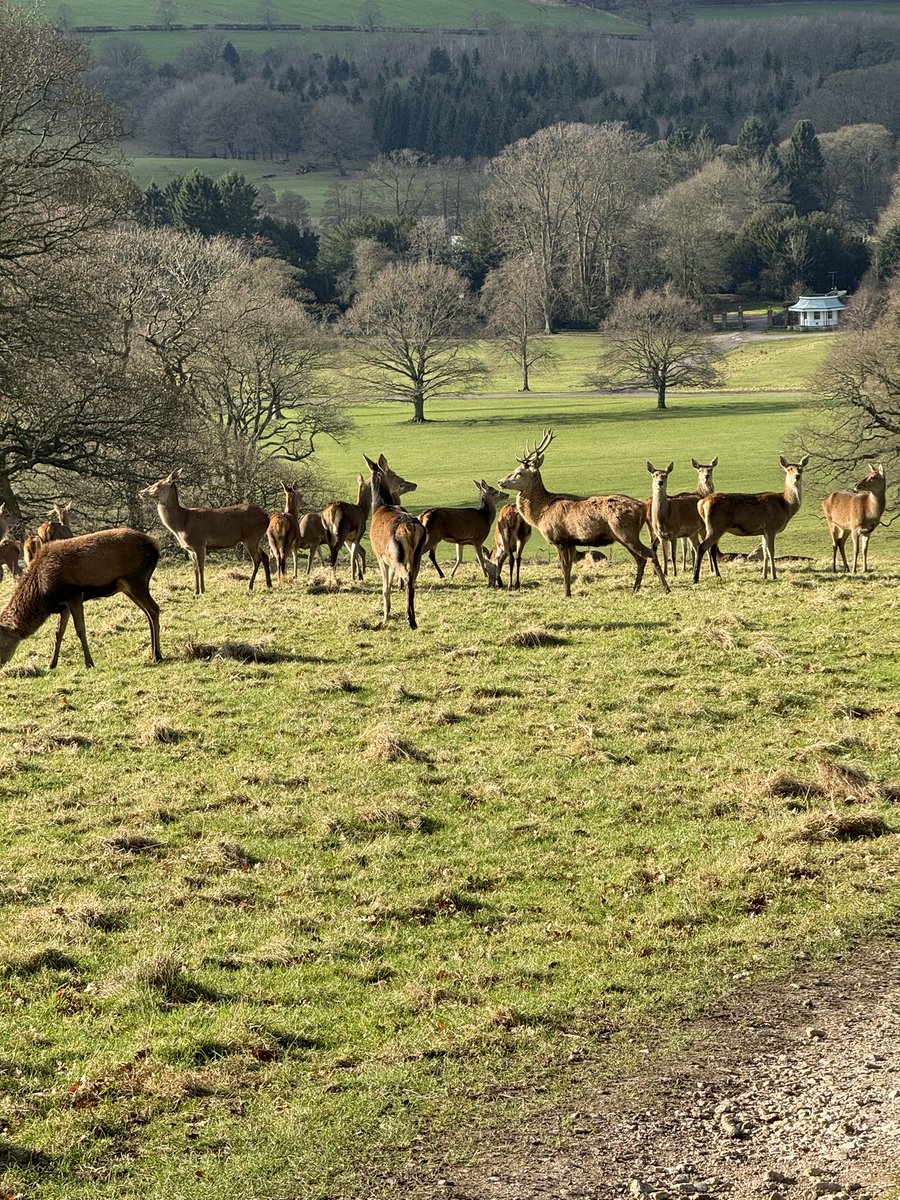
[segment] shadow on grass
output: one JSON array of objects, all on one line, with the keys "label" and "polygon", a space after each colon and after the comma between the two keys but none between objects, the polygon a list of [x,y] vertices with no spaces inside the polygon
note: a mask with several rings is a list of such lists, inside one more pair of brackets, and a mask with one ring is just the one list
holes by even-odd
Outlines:
[{"label": "shadow on grass", "polygon": [[21,1146],[0,1139],[0,1171],[16,1168],[39,1168],[45,1171],[54,1165],[54,1160],[48,1155],[41,1151],[29,1147]]}]

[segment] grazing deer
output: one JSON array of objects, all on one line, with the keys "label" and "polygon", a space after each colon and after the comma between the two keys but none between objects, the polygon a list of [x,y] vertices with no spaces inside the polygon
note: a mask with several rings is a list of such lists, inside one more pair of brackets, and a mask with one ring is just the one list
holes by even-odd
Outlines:
[{"label": "grazing deer", "polygon": [[[494,544],[491,553],[485,556],[485,562],[489,586],[501,586],[501,571],[505,561],[509,562],[509,589],[520,587],[520,569],[522,556],[525,545],[531,536],[532,528],[521,516],[514,505],[506,504],[499,511],[494,536]],[[512,581],[515,567],[515,583]]]},{"label": "grazing deer", "polygon": [[540,473],[545,451],[555,435],[548,428],[540,445],[517,460],[520,466],[498,483],[501,488],[511,488],[519,492],[515,506],[527,522],[540,530],[545,539],[557,549],[563,572],[565,597],[571,596],[571,573],[577,548],[581,546],[595,547],[620,542],[635,559],[637,570],[633,591],[638,591],[647,563],[651,563],[664,591],[670,590],[654,552],[640,541],[639,533],[646,519],[645,505],[641,502],[625,495],[596,496],[585,498],[570,494],[551,493],[546,490]]},{"label": "grazing deer", "polygon": [[43,543],[39,537],[35,535],[26,537],[23,546],[23,554],[26,566],[30,565],[36,556]]},{"label": "grazing deer", "polygon": [[4,567],[10,570],[14,579],[21,575],[20,561],[23,550],[22,544],[13,538],[4,537],[0,542],[0,581],[2,581]]},{"label": "grazing deer", "polygon": [[383,455],[377,463],[364,456],[370,471],[371,512],[370,541],[381,571],[385,626],[389,620],[392,581],[395,572],[406,585],[406,613],[410,629],[417,629],[414,607],[415,586],[427,538],[427,532],[421,522],[396,504],[396,495],[390,490],[386,478],[390,469],[382,465]]},{"label": "grazing deer", "polygon": [[836,572],[836,557],[839,549],[845,570],[850,570],[845,551],[847,536],[852,535],[854,552],[853,573],[857,573],[860,548],[863,556],[863,572],[868,571],[867,554],[869,539],[881,521],[886,505],[886,481],[883,463],[871,469],[864,478],[855,484],[853,492],[841,491],[832,492],[823,501],[822,505],[831,535],[833,546],[832,568]]},{"label": "grazing deer", "polygon": [[42,543],[71,538],[74,534],[70,526],[70,518],[73,507],[72,502],[63,506],[58,504],[54,505],[50,519],[38,528],[37,535]]},{"label": "grazing deer", "polygon": [[260,550],[259,543],[266,533],[269,521],[268,515],[255,505],[245,504],[214,509],[182,507],[179,501],[176,480],[182,476],[182,469],[178,468],[165,477],[141,490],[139,496],[156,501],[158,514],[162,524],[175,536],[179,544],[189,553],[194,569],[195,594],[203,594],[205,590],[204,567],[207,550],[228,549],[242,543],[254,564],[248,588],[252,591],[260,564],[264,569],[267,587],[272,587],[268,556]]},{"label": "grazing deer", "polygon": [[445,577],[437,561],[435,548],[442,540],[456,544],[456,560],[450,575],[452,580],[462,560],[463,546],[472,545],[483,572],[487,574],[483,546],[490,533],[498,501],[509,499],[508,493],[503,492],[483,481],[474,481],[480,497],[479,508],[433,508],[419,514],[419,519],[425,527],[428,535],[425,548],[440,577]]},{"label": "grazing deer", "polygon": [[802,475],[810,457],[806,455],[797,463],[791,464],[781,455],[779,461],[785,473],[784,491],[755,494],[727,493],[714,492],[699,501],[698,509],[705,528],[705,536],[698,546],[694,565],[693,582],[698,583],[703,554],[708,551],[716,576],[720,574],[718,567],[718,543],[727,532],[739,536],[762,537],[763,549],[764,578],[768,578],[770,566],[773,581],[776,577],[774,549],[776,535],[783,530],[802,505]]},{"label": "grazing deer", "polygon": [[87,642],[83,608],[84,601],[106,597],[122,592],[145,613],[150,628],[152,660],[161,661],[159,633],[159,608],[149,592],[149,583],[159,559],[159,545],[153,538],[129,528],[118,528],[79,536],[43,545],[34,561],[19,581],[5,609],[0,615],[0,664],[8,662],[23,639],[32,635],[53,614],[58,614],[54,652],[49,666],[52,670],[57,665],[61,643],[70,615],[81,643],[86,667],[94,667]]},{"label": "grazing deer", "polygon": [[283,582],[286,571],[287,554],[292,553],[294,564],[294,578],[297,579],[297,555],[299,531],[299,504],[298,483],[288,484],[282,482],[282,487],[285,494],[284,508],[283,512],[274,514],[269,520],[266,532],[272,556],[275,560],[278,582]]},{"label": "grazing deer", "polygon": [[[357,502],[332,501],[322,510],[321,515],[331,553],[331,568],[335,571],[339,551],[342,545],[347,544],[350,551],[351,579],[362,578],[364,567],[360,568],[360,541],[365,532],[372,505],[371,482],[359,474],[357,478],[358,488]],[[382,488],[394,498],[390,502],[396,505],[401,495],[416,490],[417,484],[404,479],[390,468],[383,453],[377,462],[381,472]]]}]

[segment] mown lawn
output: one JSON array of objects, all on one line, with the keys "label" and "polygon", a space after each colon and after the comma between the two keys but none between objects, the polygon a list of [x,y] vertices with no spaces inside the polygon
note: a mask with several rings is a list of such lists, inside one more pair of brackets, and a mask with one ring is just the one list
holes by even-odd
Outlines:
[{"label": "mown lawn", "polygon": [[[470,566],[450,585],[426,573],[419,597],[420,632],[379,628],[376,584],[329,590],[325,578],[246,596],[243,570],[223,564],[209,572],[207,597],[195,600],[181,560],[158,573],[166,662],[149,667],[143,618],[122,600],[90,605],[89,627],[98,669],[85,672],[70,641],[58,673],[43,674],[52,634],[46,627],[1,676],[0,833],[5,850],[0,928],[0,1011],[4,1105],[0,1152],[5,1192],[46,1200],[163,1195],[195,1200],[379,1196],[419,1135],[452,1147],[467,1122],[502,1119],[513,1087],[541,1082],[543,1104],[565,1089],[565,1064],[576,1057],[614,1072],[741,979],[783,971],[797,953],[827,953],[886,919],[897,899],[898,560],[866,579],[833,578],[819,563],[786,565],[778,585],[764,585],[755,568],[728,566],[725,579],[630,595],[632,568],[619,554],[611,567],[584,572],[566,604],[554,568],[526,564],[520,594],[488,591]],[[235,661],[227,642],[251,643],[260,661]],[[188,644],[222,648],[225,656],[198,660]]]}]

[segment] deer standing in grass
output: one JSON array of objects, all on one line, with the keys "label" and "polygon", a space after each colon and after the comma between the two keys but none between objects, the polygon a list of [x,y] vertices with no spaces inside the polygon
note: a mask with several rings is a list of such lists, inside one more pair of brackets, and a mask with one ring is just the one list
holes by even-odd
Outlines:
[{"label": "deer standing in grass", "polygon": [[489,586],[501,586],[501,570],[507,559],[509,564],[509,589],[520,588],[520,573],[521,561],[524,548],[532,533],[532,528],[517,511],[515,505],[506,504],[499,511],[494,536],[494,543],[491,553],[485,556],[485,563]]},{"label": "deer standing in grass", "polygon": [[867,558],[868,543],[871,535],[880,523],[886,506],[886,481],[883,463],[871,469],[854,487],[854,492],[842,491],[831,492],[823,501],[822,507],[830,530],[833,546],[832,569],[837,572],[836,559],[839,550],[845,570],[850,571],[845,550],[845,544],[848,536],[852,535],[854,553],[853,558],[853,573],[857,574],[860,549],[862,550],[864,572],[868,571]]},{"label": "deer standing in grass", "polygon": [[[332,501],[322,510],[321,515],[331,553],[331,567],[335,571],[339,551],[342,545],[347,544],[350,550],[351,570],[351,579],[362,578],[364,571],[364,557],[360,555],[362,538],[365,532],[372,505],[371,482],[359,474],[357,502]],[[393,497],[391,503],[396,504],[401,495],[416,490],[417,484],[404,479],[390,468],[383,453],[378,459],[382,488]]]},{"label": "deer standing in grass", "polygon": [[370,485],[371,507],[370,541],[381,571],[384,612],[384,624],[387,625],[390,613],[391,590],[394,573],[406,587],[406,612],[410,629],[417,629],[414,605],[415,588],[428,533],[422,523],[397,505],[395,494],[389,490],[387,476],[390,468],[382,467],[383,454],[377,463],[364,456],[371,473]]},{"label": "deer standing in grass", "polygon": [[699,500],[713,491],[712,473],[718,461],[717,456],[710,464],[701,464],[692,458],[692,464],[698,473],[698,487],[694,493],[683,492],[670,496],[667,491],[667,481],[674,464],[664,472],[656,470],[648,460],[647,467],[653,478],[652,493],[646,502],[646,519],[652,535],[652,545],[654,549],[661,543],[663,555],[663,573],[668,574],[670,556],[673,574],[677,576],[676,543],[680,539],[682,543],[682,570],[686,569],[686,547],[691,544],[694,554],[703,532],[703,524],[698,511]]},{"label": "deer standing in grass", "polygon": [[159,558],[159,545],[153,538],[132,529],[118,528],[52,542],[42,546],[37,556],[17,584],[5,609],[0,615],[0,664],[7,663],[22,640],[32,635],[52,614],[58,614],[55,644],[50,669],[57,667],[61,643],[70,615],[82,646],[86,668],[94,667],[87,641],[83,607],[85,601],[106,597],[122,592],[145,613],[150,629],[152,660],[160,662],[159,608],[149,592],[149,584]]},{"label": "deer standing in grass", "polygon": [[203,508],[186,508],[180,505],[176,483],[183,473],[179,467],[165,477],[141,490],[138,494],[143,498],[155,500],[160,521],[176,538],[179,544],[189,553],[194,569],[195,594],[203,594],[205,590],[204,568],[207,550],[228,549],[242,543],[254,564],[248,590],[252,590],[259,567],[263,565],[267,587],[272,587],[268,556],[260,550],[260,541],[265,536],[269,521],[268,515],[256,505],[244,504],[215,509]]},{"label": "deer standing in grass", "polygon": [[762,537],[764,579],[768,577],[770,567],[772,579],[776,579],[774,548],[776,535],[782,531],[802,505],[802,475],[810,457],[806,455],[796,463],[790,463],[781,455],[779,460],[785,475],[784,492],[770,492],[755,494],[713,492],[699,501],[698,509],[704,524],[705,535],[697,550],[694,567],[693,582],[698,583],[703,555],[708,551],[715,574],[719,576],[718,560],[719,554],[718,545],[724,535],[730,533],[737,536]]},{"label": "deer standing in grass", "polygon": [[20,561],[23,549],[22,544],[13,538],[3,537],[0,541],[0,581],[2,581],[4,568],[8,569],[14,578],[20,577],[21,573]]},{"label": "deer standing in grass", "polygon": [[651,564],[664,591],[668,592],[669,588],[654,551],[640,541],[639,533],[646,519],[645,505],[634,498],[618,494],[585,498],[570,494],[548,492],[543,483],[540,471],[546,450],[555,435],[548,428],[540,445],[518,459],[519,467],[498,483],[501,488],[512,488],[518,492],[516,506],[521,516],[540,531],[546,540],[557,549],[563,573],[565,597],[571,596],[571,572],[578,546],[606,546],[616,542],[622,544],[634,558],[637,568],[633,591],[639,590],[647,563]]},{"label": "deer standing in grass", "polygon": [[283,512],[274,514],[269,520],[266,533],[272,556],[275,560],[278,582],[283,582],[286,573],[287,555],[293,553],[294,579],[298,575],[299,496],[297,483],[289,484],[282,482],[282,487],[285,494],[284,508]]},{"label": "deer standing in grass", "polygon": [[42,543],[71,538],[74,534],[70,525],[70,519],[73,507],[72,503],[65,505],[54,505],[51,518],[37,529],[37,535]]},{"label": "deer standing in grass", "polygon": [[445,577],[437,561],[435,549],[442,540],[456,544],[456,560],[449,576],[452,580],[462,560],[463,546],[472,545],[483,573],[487,574],[483,546],[490,533],[498,501],[509,499],[508,493],[503,492],[482,481],[474,481],[479,494],[480,502],[479,508],[432,508],[419,514],[419,519],[426,529],[427,537],[425,549],[440,577]]}]

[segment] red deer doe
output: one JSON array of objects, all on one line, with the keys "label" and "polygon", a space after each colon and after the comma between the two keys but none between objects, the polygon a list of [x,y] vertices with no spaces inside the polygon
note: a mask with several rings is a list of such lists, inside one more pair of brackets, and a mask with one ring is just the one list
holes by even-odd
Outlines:
[{"label": "red deer doe", "polygon": [[483,480],[474,482],[480,497],[479,508],[432,508],[419,514],[419,519],[425,527],[428,535],[425,548],[440,577],[445,577],[437,561],[435,549],[442,540],[456,544],[456,560],[450,575],[452,580],[462,560],[463,546],[472,545],[483,572],[487,574],[483,546],[490,533],[498,501],[509,499],[508,493],[502,492]]},{"label": "red deer doe", "polygon": [[[652,544],[654,548],[661,542],[663,553],[663,571],[667,575],[670,555],[673,573],[677,577],[676,541],[680,539],[682,544],[682,570],[686,569],[687,544],[691,545],[695,554],[704,529],[698,510],[699,499],[713,492],[713,471],[718,461],[716,456],[710,464],[699,464],[695,458],[691,461],[698,474],[698,486],[694,493],[684,492],[669,496],[667,492],[667,478],[672,468],[671,463],[668,472],[656,472],[649,461],[646,466],[654,477],[653,493],[646,502],[646,518],[653,537]],[[656,481],[657,474],[666,476],[665,480]],[[657,512],[654,519],[654,500],[656,500]]]},{"label": "red deer doe", "polygon": [[73,506],[70,502],[69,504],[62,506],[58,504],[53,506],[52,518],[38,527],[37,536],[42,543],[71,538],[74,534],[70,526],[70,518]]},{"label": "red deer doe", "polygon": [[718,566],[719,551],[718,546],[722,537],[728,533],[738,536],[762,537],[764,578],[768,578],[770,566],[773,581],[776,577],[774,550],[776,535],[783,530],[799,509],[802,501],[802,476],[810,456],[806,455],[797,463],[791,464],[781,455],[779,461],[785,473],[784,491],[753,494],[714,492],[700,500],[698,507],[705,530],[705,536],[698,547],[695,559],[693,581],[698,583],[703,555],[708,551],[716,576],[720,574]]},{"label": "red deer doe", "polygon": [[8,604],[0,616],[0,664],[7,663],[22,640],[32,635],[53,614],[58,614],[54,652],[50,664],[51,670],[57,665],[61,643],[70,615],[81,643],[86,667],[94,667],[87,642],[83,606],[85,601],[106,597],[122,592],[145,613],[150,629],[152,660],[161,661],[159,630],[159,608],[149,592],[149,583],[159,559],[159,545],[153,538],[132,529],[116,528],[44,544],[29,568],[17,584]]},{"label": "red deer doe", "polygon": [[370,541],[381,571],[385,626],[389,620],[392,582],[395,572],[406,585],[406,609],[408,624],[411,629],[417,628],[414,606],[415,587],[427,536],[425,528],[419,520],[407,513],[396,504],[396,495],[390,491],[385,477],[390,474],[382,455],[377,464],[364,455],[371,472],[370,488],[372,508],[371,512]]},{"label": "red deer doe", "polygon": [[[331,553],[331,567],[335,571],[339,550],[343,544],[349,545],[351,564],[351,580],[364,575],[364,561],[360,562],[361,539],[365,532],[372,505],[371,482],[359,474],[357,502],[332,501],[322,510],[321,515]],[[396,504],[400,496],[416,489],[417,485],[400,477],[390,468],[383,453],[378,461],[383,489],[393,497],[390,503]]]},{"label": "red deer doe", "polygon": [[[532,527],[520,515],[514,505],[508,503],[500,509],[495,530],[493,548],[490,554],[485,556],[485,562],[488,578],[489,586],[501,586],[501,571],[505,561],[509,562],[509,589],[520,587],[520,573],[521,561],[524,548],[532,533]],[[512,581],[515,566],[515,583]]]},{"label": "red deer doe", "polygon": [[283,581],[286,571],[287,554],[293,553],[294,578],[297,579],[298,567],[297,555],[299,532],[299,496],[297,483],[289,484],[282,482],[282,487],[285,494],[284,508],[283,512],[274,514],[269,521],[266,533],[272,556],[275,560],[278,581]]},{"label": "red deer doe", "polygon": [[881,521],[886,505],[886,481],[883,463],[868,472],[866,476],[854,485],[855,492],[837,491],[829,494],[824,500],[822,505],[831,535],[833,546],[832,570],[837,571],[836,558],[839,549],[845,570],[850,571],[845,550],[847,536],[852,535],[854,552],[852,573],[857,574],[860,548],[863,556],[863,572],[868,571],[867,554],[869,539]]},{"label": "red deer doe", "polygon": [[633,590],[638,591],[647,563],[651,564],[665,592],[670,590],[654,552],[640,541],[639,533],[646,519],[645,505],[636,499],[622,495],[595,496],[584,498],[571,494],[551,493],[546,490],[540,473],[545,451],[554,437],[552,430],[546,430],[541,444],[518,459],[519,467],[498,483],[501,488],[512,488],[518,492],[516,507],[527,522],[538,529],[549,543],[556,547],[563,572],[565,597],[571,596],[571,572],[578,546],[594,547],[610,545],[615,542],[622,544],[636,561],[637,569]]},{"label": "red deer doe", "polygon": [[[309,551],[306,575],[310,574],[315,552],[319,552],[320,561],[325,562],[321,547],[328,544],[328,539],[321,513],[317,512],[310,512],[299,518],[298,549],[304,549]],[[365,570],[365,551],[361,545],[357,545],[355,569],[360,579],[364,578]]]},{"label": "red deer doe", "polygon": [[14,579],[22,574],[20,563],[23,550],[22,544],[13,538],[4,537],[0,542],[0,581],[2,581],[4,567],[10,571]]},{"label": "red deer doe", "polygon": [[248,590],[252,590],[260,565],[264,568],[267,587],[272,587],[268,556],[260,550],[260,542],[266,533],[269,521],[268,515],[255,505],[245,504],[214,509],[182,507],[179,501],[176,480],[182,476],[182,469],[178,468],[165,477],[141,490],[139,496],[156,501],[160,521],[176,538],[179,544],[189,553],[194,569],[195,594],[205,593],[204,567],[207,550],[228,549],[242,543],[254,564]]}]

